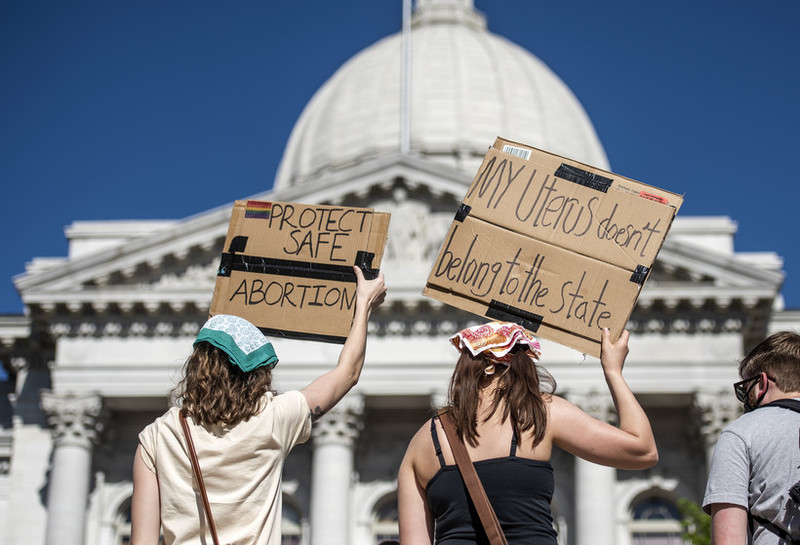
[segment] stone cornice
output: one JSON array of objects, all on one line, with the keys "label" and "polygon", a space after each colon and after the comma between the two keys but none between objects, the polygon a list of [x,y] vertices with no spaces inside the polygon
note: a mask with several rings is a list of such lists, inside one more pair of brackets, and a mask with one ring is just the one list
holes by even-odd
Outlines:
[{"label": "stone cornice", "polygon": [[7,372],[12,378],[19,373],[34,368],[43,368],[52,356],[53,346],[50,335],[38,328],[30,316],[6,316],[0,317],[0,361]]},{"label": "stone cornice", "polygon": [[[160,336],[193,335],[207,318],[211,290],[210,286],[204,290],[114,294],[98,292],[95,300],[87,294],[71,294],[65,302],[50,305],[33,303],[37,318],[53,337]],[[726,299],[717,300],[674,299],[666,300],[641,299],[625,327],[635,333],[682,333],[739,332],[752,327],[765,327],[770,315],[772,299]],[[478,316],[449,306],[409,289],[392,291],[390,299],[371,316],[372,333],[381,336],[403,336],[448,334],[484,320]]]},{"label": "stone cornice", "polygon": [[125,245],[65,262],[61,266],[49,268],[43,271],[21,276],[14,281],[24,300],[26,293],[46,284],[49,291],[61,287],[68,289],[86,282],[94,282],[98,278],[108,277],[118,272],[124,277],[133,275],[143,264],[153,267],[161,266],[164,260],[183,261],[195,253],[219,253],[226,233],[232,205],[226,205],[197,216],[193,216],[176,223],[174,228],[162,230],[152,235],[136,239]]},{"label": "stone cornice", "polygon": [[193,316],[162,317],[158,318],[135,317],[124,319],[117,317],[107,317],[103,320],[96,321],[74,320],[54,320],[48,324],[48,330],[51,336],[55,338],[69,337],[74,338],[127,338],[146,337],[150,338],[167,337],[193,337],[199,331],[206,319],[206,314],[198,314]]},{"label": "stone cornice", "polygon": [[89,319],[106,319],[110,316],[127,316],[168,313],[172,314],[181,313],[206,313],[210,305],[213,287],[213,282],[202,289],[188,290],[165,290],[144,292],[138,291],[127,292],[95,290],[73,293],[57,294],[33,294],[27,304],[37,317],[48,319],[59,316],[74,317],[83,317]]},{"label": "stone cornice", "polygon": [[769,286],[776,290],[781,287],[784,277],[783,271],[778,270],[771,270],[755,267],[743,260],[737,258],[737,254],[728,255],[715,253],[703,248],[683,243],[678,243],[667,238],[660,252],[654,269],[660,266],[675,267],[683,265],[697,277],[707,277],[715,279],[721,284],[733,287],[751,284]]},{"label": "stone cornice", "polygon": [[31,332],[31,320],[29,316],[20,315],[18,316],[0,316],[0,350],[13,348],[19,339],[29,339]]}]

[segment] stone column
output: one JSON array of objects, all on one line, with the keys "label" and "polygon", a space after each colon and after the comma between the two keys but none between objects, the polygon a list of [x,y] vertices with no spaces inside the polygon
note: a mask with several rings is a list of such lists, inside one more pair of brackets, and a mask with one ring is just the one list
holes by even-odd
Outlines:
[{"label": "stone column", "polygon": [[333,409],[316,422],[312,431],[313,442],[311,495],[310,508],[311,545],[349,545],[350,511],[355,442],[362,426],[363,400],[362,396],[348,396]]},{"label": "stone column", "polygon": [[[575,532],[577,545],[612,545],[616,544],[615,533],[615,499],[614,488],[616,481],[616,469],[592,463],[576,456],[575,461]],[[609,394],[592,391],[593,392],[569,393],[568,398],[588,414],[599,420],[610,422],[614,420],[613,404]]]},{"label": "stone column", "polygon": [[718,392],[700,391],[694,393],[692,402],[692,411],[696,432],[704,452],[707,469],[710,465],[714,448],[721,432],[729,423],[739,417],[742,413],[742,407],[729,388]]},{"label": "stone column", "polygon": [[92,448],[100,427],[99,417],[102,409],[102,398],[98,395],[77,395],[65,393],[42,392],[41,407],[47,413],[49,423],[52,429],[54,444],[47,499],[48,511],[45,545],[84,545],[84,527],[89,490],[92,459]]}]

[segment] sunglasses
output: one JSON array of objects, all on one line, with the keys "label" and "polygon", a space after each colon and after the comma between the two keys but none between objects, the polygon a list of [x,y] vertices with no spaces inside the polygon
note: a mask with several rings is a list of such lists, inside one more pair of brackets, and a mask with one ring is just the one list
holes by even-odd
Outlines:
[{"label": "sunglasses", "polygon": [[[747,401],[747,397],[749,393],[760,379],[762,374],[759,374],[735,383],[733,385],[736,397],[739,402],[744,403]],[[775,383],[775,379],[766,374],[767,379]]]}]

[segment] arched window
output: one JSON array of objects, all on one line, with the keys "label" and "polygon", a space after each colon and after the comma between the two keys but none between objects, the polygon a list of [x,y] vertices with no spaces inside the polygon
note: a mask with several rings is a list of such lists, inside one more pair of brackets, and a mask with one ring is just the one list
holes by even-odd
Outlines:
[{"label": "arched window", "polygon": [[632,545],[683,545],[682,530],[680,522],[682,518],[680,512],[675,503],[664,497],[658,496],[648,496],[637,501],[633,507],[630,526],[632,538]]},{"label": "arched window", "polygon": [[396,494],[393,494],[380,500],[376,505],[373,521],[373,531],[374,543],[378,544],[384,541],[399,541],[398,511]]},{"label": "arched window", "polygon": [[281,537],[281,545],[300,545],[302,538],[302,521],[299,509],[295,508],[291,499],[284,495],[283,497],[282,510]]}]

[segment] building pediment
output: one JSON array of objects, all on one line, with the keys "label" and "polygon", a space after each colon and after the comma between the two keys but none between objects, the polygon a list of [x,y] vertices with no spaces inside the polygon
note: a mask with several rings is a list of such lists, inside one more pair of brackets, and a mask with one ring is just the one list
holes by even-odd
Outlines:
[{"label": "building pediment", "polygon": [[722,300],[730,299],[775,298],[778,294],[784,278],[779,258],[762,253],[762,259],[756,261],[748,254],[715,252],[705,247],[693,244],[689,241],[672,239],[668,236],[659,254],[650,277],[639,300],[683,298],[712,298]]},{"label": "building pediment", "polygon": [[[76,255],[35,267],[15,281],[31,314],[88,319],[93,315],[175,315],[204,317],[210,305],[218,265],[228,227],[231,203],[185,219],[158,225],[143,233],[128,225],[133,235],[112,246],[106,239],[102,248],[92,252],[84,249]],[[415,314],[432,312],[446,320],[441,305],[422,296],[422,289],[457,207],[470,182],[456,169],[415,156],[397,154],[370,159],[344,170],[320,173],[319,179],[299,189],[293,186],[279,192],[266,192],[249,197],[253,199],[370,207],[393,214],[382,268],[395,301],[392,312],[413,322]],[[653,316],[691,316],[696,323],[708,314],[718,323],[719,315],[742,316],[761,327],[778,299],[783,277],[780,260],[772,254],[755,259],[752,255],[735,253],[731,247],[736,225],[726,218],[677,218],[665,242],[631,320],[649,324],[662,323]],[[103,233],[103,222],[97,222],[92,229]],[[737,327],[747,327],[742,317]]]},{"label": "building pediment", "polygon": [[[189,305],[205,310],[210,303],[213,283],[229,222],[232,202],[182,220],[147,226],[145,221],[138,230],[135,222],[126,222],[125,233],[116,235],[118,240],[112,244],[108,232],[123,231],[118,222],[82,222],[81,250],[65,258],[38,260],[14,281],[23,301],[32,312],[53,312],[57,306],[66,307],[71,313],[80,313],[90,307],[102,312],[111,306],[127,311],[138,305],[155,312],[164,304],[179,309]],[[384,205],[417,217],[428,215],[410,203],[415,199],[425,202],[425,211],[435,209],[436,213],[452,210],[468,184],[453,169],[399,154],[358,164],[344,172],[321,173],[319,181],[299,191],[293,188],[280,192],[270,191],[247,197],[253,199],[358,206]],[[402,224],[404,233],[412,227],[399,214],[394,217],[395,225]],[[428,233],[426,241],[430,247],[433,239]],[[99,242],[86,242],[93,236]]]}]

